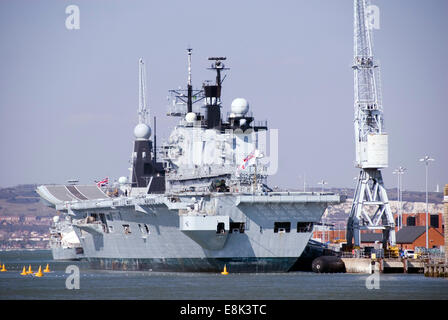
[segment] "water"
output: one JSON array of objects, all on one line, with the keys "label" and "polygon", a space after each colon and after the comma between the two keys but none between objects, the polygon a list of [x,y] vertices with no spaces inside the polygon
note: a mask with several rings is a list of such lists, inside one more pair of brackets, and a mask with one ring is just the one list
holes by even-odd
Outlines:
[{"label": "water", "polygon": [[[366,289],[366,280],[369,275],[351,274],[317,274],[305,272],[258,274],[232,274],[226,275],[205,273],[124,272],[91,270],[86,262],[61,262],[52,260],[50,251],[10,251],[0,253],[0,263],[5,265],[8,271],[0,273],[0,299],[58,299],[67,300],[114,299],[153,300],[157,299],[172,300],[203,300],[207,299],[220,300],[270,300],[285,299],[289,300],[306,299],[346,299],[350,300],[367,299],[448,299],[448,279],[428,278],[418,274],[380,274],[380,289]],[[70,290],[66,289],[66,280],[69,275],[65,273],[66,267],[74,264],[80,268],[80,290]],[[31,264],[33,271],[37,271],[40,264],[44,268],[48,262],[52,273],[45,273],[43,277],[25,276],[19,275],[23,267]]]}]

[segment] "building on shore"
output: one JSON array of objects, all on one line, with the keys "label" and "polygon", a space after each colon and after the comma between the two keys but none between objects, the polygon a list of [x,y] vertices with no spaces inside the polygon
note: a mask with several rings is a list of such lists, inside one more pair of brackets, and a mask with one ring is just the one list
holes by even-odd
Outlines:
[{"label": "building on shore", "polygon": [[[396,233],[396,242],[397,246],[401,249],[415,250],[416,247],[426,247],[426,226],[405,226]],[[428,231],[429,249],[436,248],[440,248],[444,246],[445,242],[443,234],[433,227],[429,227]],[[375,246],[381,243],[382,235],[381,233],[361,233],[361,243],[363,247],[371,246]]]},{"label": "building on shore", "polygon": [[[448,226],[448,184],[446,184],[444,190],[444,226],[446,226]],[[448,231],[445,227],[444,234],[444,245],[445,259],[448,260]]]},{"label": "building on shore", "polygon": [[[426,226],[426,212],[420,212],[418,213],[402,213],[402,221],[403,227],[408,226]],[[430,227],[434,228],[438,231],[443,234],[444,232],[444,227],[445,223],[443,222],[444,217],[443,213],[432,213],[434,214],[429,213],[428,221]],[[395,223],[396,227],[395,228],[396,232],[398,232],[398,215],[396,214],[394,215]]]}]

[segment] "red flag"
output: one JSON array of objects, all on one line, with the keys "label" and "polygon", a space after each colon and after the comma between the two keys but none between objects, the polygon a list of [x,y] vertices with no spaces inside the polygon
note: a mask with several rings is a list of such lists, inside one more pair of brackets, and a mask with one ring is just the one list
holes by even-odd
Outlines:
[{"label": "red flag", "polygon": [[108,184],[108,178],[107,176],[104,180],[97,182],[97,186],[100,187]]}]

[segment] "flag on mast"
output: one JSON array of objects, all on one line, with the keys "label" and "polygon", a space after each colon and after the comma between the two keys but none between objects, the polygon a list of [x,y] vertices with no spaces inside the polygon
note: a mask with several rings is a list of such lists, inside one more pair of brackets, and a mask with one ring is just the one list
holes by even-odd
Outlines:
[{"label": "flag on mast", "polygon": [[261,157],[259,150],[255,149],[243,160],[243,162],[239,168],[239,169],[243,170],[247,168],[247,167],[255,164],[255,159]]},{"label": "flag on mast", "polygon": [[97,186],[100,187],[108,184],[108,177],[106,177],[106,178],[98,182],[97,181]]}]

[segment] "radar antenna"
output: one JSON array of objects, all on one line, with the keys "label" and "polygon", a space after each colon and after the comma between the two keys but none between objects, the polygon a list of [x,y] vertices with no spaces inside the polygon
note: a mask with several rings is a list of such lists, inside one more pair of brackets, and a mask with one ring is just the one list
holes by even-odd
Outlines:
[{"label": "radar antenna", "polygon": [[[379,65],[373,56],[373,49],[371,28],[368,17],[369,4],[367,0],[354,0],[354,62],[353,66],[354,74],[354,121],[356,152],[356,165],[360,170],[351,210],[347,225],[347,245],[351,248],[354,239],[354,245],[359,247],[361,242],[361,230],[382,230],[383,236],[382,240],[384,248],[395,245],[395,225],[380,169],[388,166],[388,135],[384,132],[383,117],[383,112],[380,89]],[[373,217],[370,210],[365,210],[369,207],[374,207]]]},{"label": "radar antenna", "polygon": [[[187,48],[188,60],[188,69],[187,90],[185,90],[180,88],[175,90],[169,90],[171,103],[168,109],[167,116],[184,116],[188,113],[193,112],[193,104],[197,103],[205,98],[203,90],[195,90],[193,89],[191,73],[192,69],[191,66],[192,52],[192,48]],[[184,108],[186,104],[186,109]]]}]

